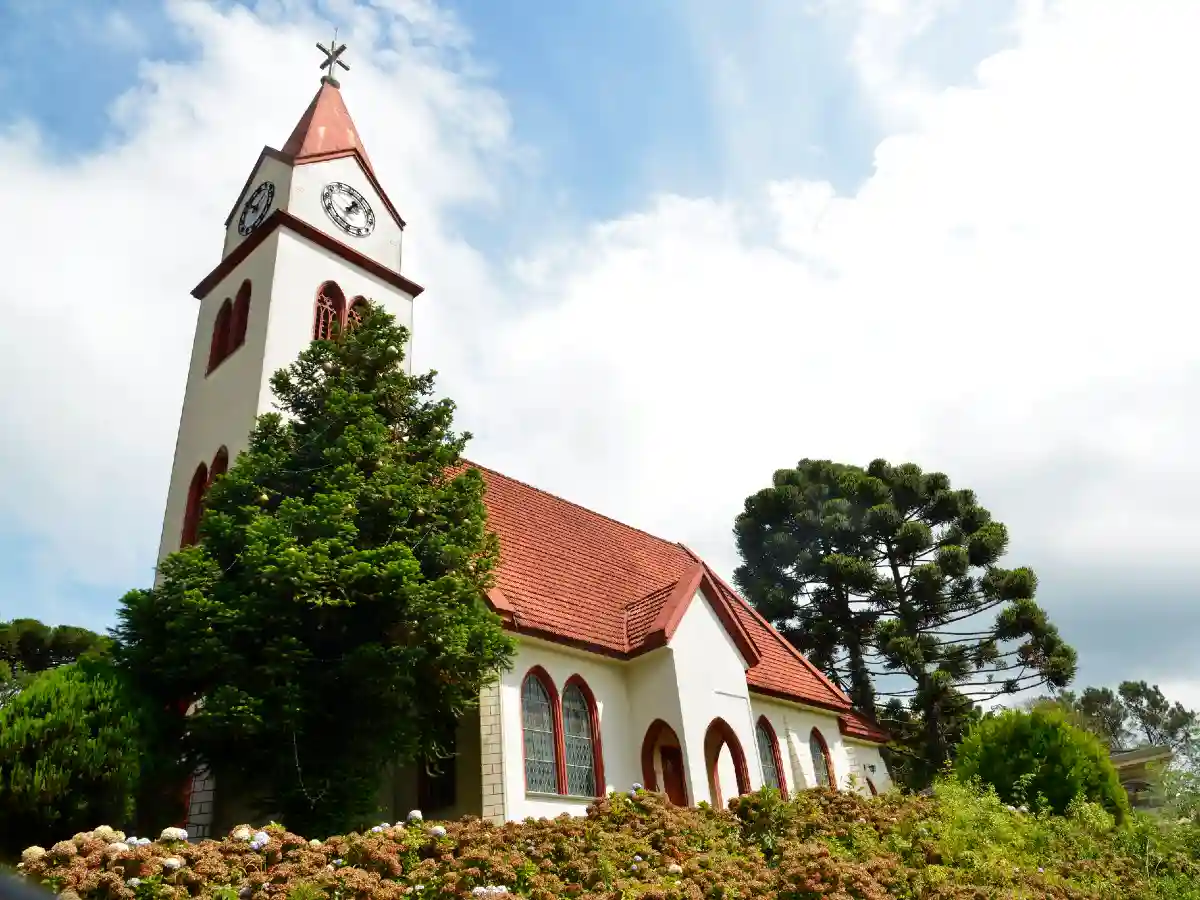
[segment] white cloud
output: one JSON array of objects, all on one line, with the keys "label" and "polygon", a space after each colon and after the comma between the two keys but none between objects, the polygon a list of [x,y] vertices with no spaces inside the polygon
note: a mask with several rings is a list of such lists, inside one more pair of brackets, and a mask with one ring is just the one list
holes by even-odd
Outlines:
[{"label": "white cloud", "polygon": [[[435,49],[380,57],[397,69],[381,74],[360,58],[345,94],[383,178],[411,225],[406,271],[430,289],[418,304],[417,365],[437,365],[484,462],[697,548],[727,572],[734,562],[728,530],[744,496],[800,457],[911,458],[985,491],[980,499],[1011,526],[1016,550],[1041,565],[1044,597],[1055,599],[1054,568],[1177,563],[1200,538],[1190,512],[1200,494],[1195,466],[1196,322],[1200,133],[1190,112],[1200,67],[1190,39],[1200,25],[1200,6],[1172,1],[1023,3],[1014,36],[961,86],[941,87],[906,45],[928,25],[918,4],[916,19],[865,4],[848,60],[889,113],[872,174],[852,196],[804,179],[776,180],[734,197],[655,197],[623,217],[529,247],[519,260],[485,260],[447,227],[447,210],[465,203],[499,203],[488,167],[513,158],[502,99],[445,69]],[[244,13],[216,14],[197,4],[173,7],[203,52],[194,65],[147,67],[148,83],[122,106],[123,139],[105,154],[64,168],[12,136],[0,148],[0,204],[30,211],[0,226],[21,265],[0,288],[4,315],[55,347],[0,333],[7,379],[24,390],[0,396],[0,411],[19,442],[4,487],[6,514],[68,551],[63,566],[115,578],[148,565],[169,461],[194,310],[185,293],[218,254],[219,224],[261,142],[282,140],[311,90],[311,19],[266,27]],[[430,15],[457,54],[470,43],[457,23]],[[362,32],[391,34],[389,22],[375,11]],[[117,509],[136,537],[105,527]]]},{"label": "white cloud", "polygon": [[[185,63],[143,62],[141,80],[112,109],[113,134],[101,152],[68,162],[50,156],[32,125],[16,122],[0,138],[0,236],[8,263],[0,290],[0,378],[5,464],[0,500],[6,527],[43,547],[46,577],[96,584],[146,583],[153,561],[197,308],[188,291],[219,260],[224,216],[263,144],[281,145],[319,85],[313,37],[328,30],[304,4],[266,5],[258,16],[238,6],[220,10],[196,0],[171,0],[168,14],[197,57]],[[391,195],[408,218],[419,223],[405,249],[416,270],[439,272],[438,289],[478,297],[487,290],[479,256],[444,227],[446,209],[455,203],[494,202],[486,161],[505,152],[508,125],[505,107],[491,91],[444,66],[429,35],[442,35],[454,49],[452,22],[430,5],[413,1],[398,5],[424,14],[412,31],[427,42],[411,47],[412,33],[386,11],[359,10],[339,36],[352,44],[348,98]]]}]

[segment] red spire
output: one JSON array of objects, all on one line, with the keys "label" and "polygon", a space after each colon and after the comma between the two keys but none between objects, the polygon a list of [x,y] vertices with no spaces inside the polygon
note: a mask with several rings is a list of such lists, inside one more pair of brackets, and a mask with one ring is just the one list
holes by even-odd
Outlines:
[{"label": "red spire", "polygon": [[369,173],[374,176],[370,161],[344,103],[337,85],[332,79],[322,77],[322,85],[282,148],[282,153],[290,157],[297,164],[345,156],[356,152]]}]

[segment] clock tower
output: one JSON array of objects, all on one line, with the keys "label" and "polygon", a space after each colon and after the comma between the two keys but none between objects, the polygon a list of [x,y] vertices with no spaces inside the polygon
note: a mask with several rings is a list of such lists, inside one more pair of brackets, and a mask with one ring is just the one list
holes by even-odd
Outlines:
[{"label": "clock tower", "polygon": [[274,409],[269,381],[274,372],[292,363],[308,343],[354,321],[363,300],[380,304],[411,330],[413,302],[423,289],[400,273],[404,222],[378,179],[333,76],[337,67],[349,69],[339,58],[346,45],[317,46],[327,55],[319,89],[281,149],[264,146],[226,219],[222,258],[191,292],[200,305],[165,512],[158,559],[195,540],[203,498],[209,484],[246,445],[258,415]]}]

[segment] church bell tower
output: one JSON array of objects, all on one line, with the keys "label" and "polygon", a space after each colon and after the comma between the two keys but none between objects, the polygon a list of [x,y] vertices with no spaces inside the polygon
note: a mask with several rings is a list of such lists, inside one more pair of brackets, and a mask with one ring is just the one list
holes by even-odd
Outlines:
[{"label": "church bell tower", "polygon": [[308,343],[352,322],[359,315],[358,304],[368,301],[380,304],[411,330],[414,298],[424,290],[400,273],[404,222],[380,183],[342,97],[335,70],[349,68],[340,58],[346,45],[317,46],[326,55],[320,87],[281,149],[264,146],[226,220],[222,259],[193,289],[199,310],[159,549],[158,560],[195,539],[203,497],[213,478],[245,447],[258,415],[274,409],[269,382],[274,372],[292,363]]}]

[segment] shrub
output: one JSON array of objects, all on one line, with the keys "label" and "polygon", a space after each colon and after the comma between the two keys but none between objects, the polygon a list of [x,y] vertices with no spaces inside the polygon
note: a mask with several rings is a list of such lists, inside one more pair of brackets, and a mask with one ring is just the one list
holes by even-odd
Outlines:
[{"label": "shrub", "polygon": [[1008,710],[985,718],[975,725],[958,749],[954,771],[963,780],[979,779],[1008,804],[1045,806],[1057,814],[1065,814],[1076,797],[1096,802],[1122,821],[1128,814],[1128,800],[1106,750],[1096,737],[1072,725],[1061,711],[1048,708],[1038,708],[1031,711]]},{"label": "shrub", "polygon": [[53,835],[74,832],[98,820],[123,823],[130,817],[141,770],[141,719],[119,679],[105,661],[87,660],[41,673],[0,712],[0,846],[0,850],[10,854],[34,841],[50,839]]},{"label": "shrub", "polygon": [[737,900],[762,897],[790,900],[965,900],[1032,898],[1055,900],[1200,900],[1200,867],[1171,840],[1158,839],[1152,853],[1146,853],[1147,832],[1160,826],[1138,817],[1136,828],[1120,828],[1096,805],[1077,800],[1065,816],[1024,814],[1007,808],[995,794],[951,780],[938,785],[932,797],[906,797],[894,793],[870,799],[847,792],[807,791],[785,800],[771,790],[734,799],[727,810],[676,808],[661,795],[640,791],[612,795],[591,805],[586,816],[492,824],[472,818],[443,824],[414,820],[402,825],[381,824],[366,832],[310,842],[279,825],[239,826],[223,839],[186,844],[167,833],[157,842],[129,839],[102,828],[23,854],[25,877],[50,886],[72,900],[419,900],[505,896],[544,900]]}]

